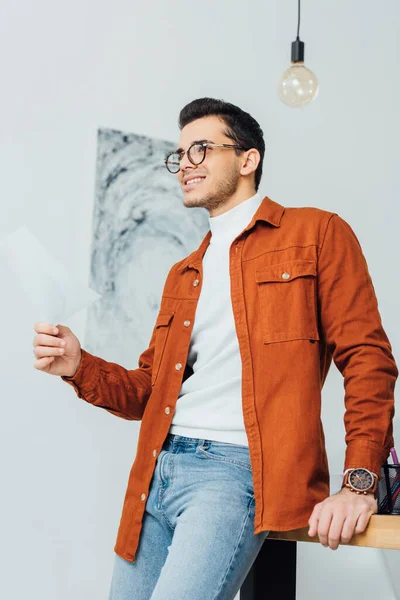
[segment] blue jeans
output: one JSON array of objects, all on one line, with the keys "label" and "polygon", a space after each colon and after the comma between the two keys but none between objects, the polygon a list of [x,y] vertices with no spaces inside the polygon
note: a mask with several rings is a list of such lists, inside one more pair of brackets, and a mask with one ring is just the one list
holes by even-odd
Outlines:
[{"label": "blue jeans", "polygon": [[109,600],[233,600],[245,579],[269,531],[254,535],[254,519],[255,503],[250,458],[247,446],[179,436],[169,433],[157,460],[143,517],[142,528],[135,563],[127,561],[116,554],[110,592]]}]

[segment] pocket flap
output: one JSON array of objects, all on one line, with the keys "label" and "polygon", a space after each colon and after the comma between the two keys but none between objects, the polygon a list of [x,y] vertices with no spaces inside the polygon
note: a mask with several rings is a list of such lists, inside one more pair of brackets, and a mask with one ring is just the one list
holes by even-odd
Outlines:
[{"label": "pocket flap", "polygon": [[155,327],[163,326],[167,326],[169,323],[175,312],[171,311],[167,311],[165,312],[160,312],[158,316],[156,322]]},{"label": "pocket flap", "polygon": [[298,277],[310,275],[315,277],[317,274],[316,261],[300,259],[285,262],[278,264],[270,265],[256,270],[255,275],[256,282],[278,282],[287,283]]}]

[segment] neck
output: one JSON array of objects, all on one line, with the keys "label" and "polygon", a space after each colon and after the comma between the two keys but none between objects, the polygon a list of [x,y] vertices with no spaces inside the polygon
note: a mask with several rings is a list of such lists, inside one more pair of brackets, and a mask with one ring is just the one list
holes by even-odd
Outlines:
[{"label": "neck", "polygon": [[235,207],[244,202],[256,194],[254,187],[238,190],[223,204],[215,208],[209,209],[209,216],[214,217],[218,216],[230,210]]}]

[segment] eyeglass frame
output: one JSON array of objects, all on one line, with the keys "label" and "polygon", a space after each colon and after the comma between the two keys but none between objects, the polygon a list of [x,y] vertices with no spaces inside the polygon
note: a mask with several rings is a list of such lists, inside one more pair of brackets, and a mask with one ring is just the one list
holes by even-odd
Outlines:
[{"label": "eyeglass frame", "polygon": [[[180,162],[186,153],[189,160],[193,165],[197,166],[205,160],[206,156],[207,148],[210,147],[218,147],[233,148],[240,149],[246,151],[252,148],[245,148],[238,145],[232,144],[220,144],[208,142],[193,142],[186,151],[180,150],[182,151],[174,151],[170,152],[164,160],[165,165],[167,169],[171,174],[175,174],[179,173],[180,168],[174,173],[169,170],[167,164],[168,158],[173,154],[181,154]],[[204,150],[204,155],[202,160],[198,163],[194,163],[190,157],[190,149],[196,145],[203,146]]]}]

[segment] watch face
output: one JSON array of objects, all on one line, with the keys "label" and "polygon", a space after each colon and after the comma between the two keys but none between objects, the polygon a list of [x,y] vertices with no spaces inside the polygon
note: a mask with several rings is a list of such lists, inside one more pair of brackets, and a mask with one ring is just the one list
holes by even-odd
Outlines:
[{"label": "watch face", "polygon": [[358,490],[366,490],[372,487],[373,482],[373,478],[372,474],[368,471],[360,468],[355,470],[349,474],[349,482],[352,486]]}]

